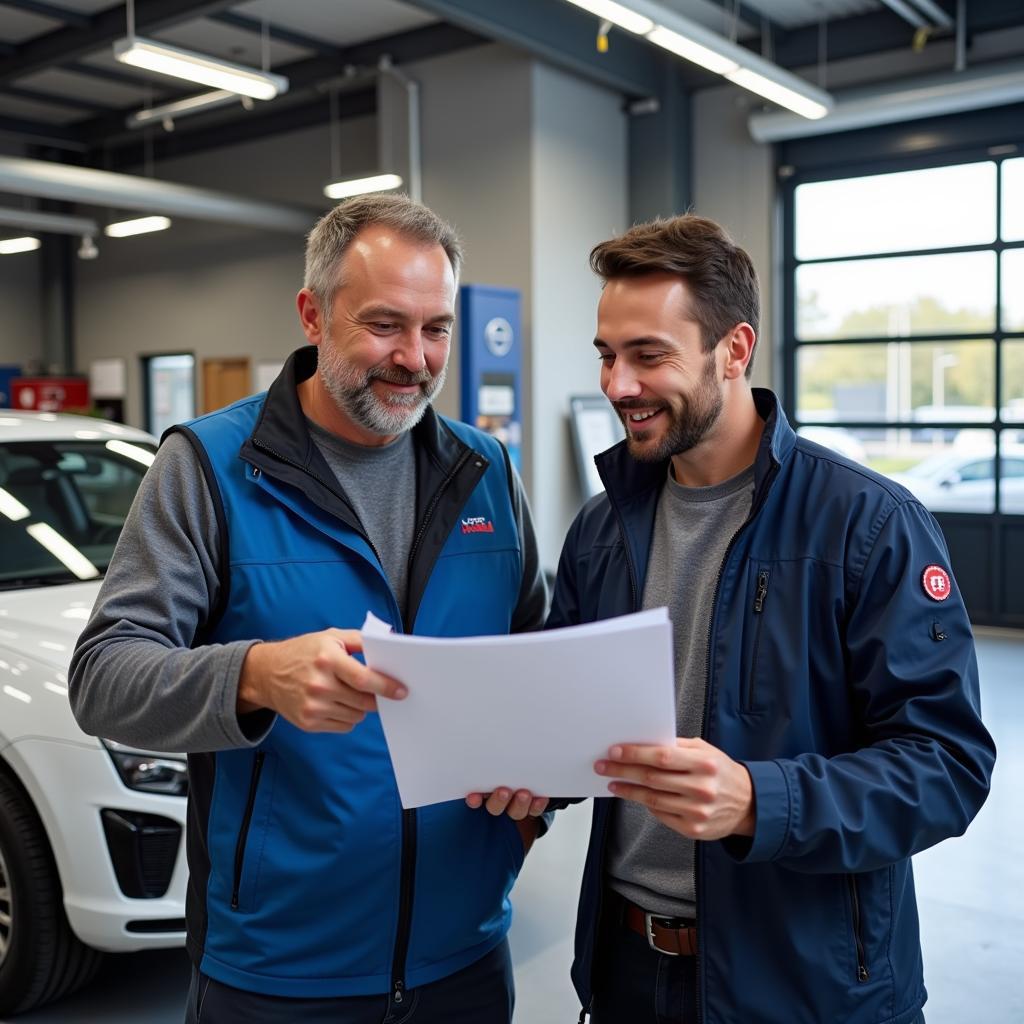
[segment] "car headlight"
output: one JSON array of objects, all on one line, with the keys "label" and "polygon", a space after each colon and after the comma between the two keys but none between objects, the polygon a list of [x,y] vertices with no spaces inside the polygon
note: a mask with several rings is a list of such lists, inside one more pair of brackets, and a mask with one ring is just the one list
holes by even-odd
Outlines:
[{"label": "car headlight", "polygon": [[187,760],[182,756],[144,751],[104,739],[102,743],[110,756],[124,785],[131,789],[144,792],[175,796],[186,796],[188,791]]}]

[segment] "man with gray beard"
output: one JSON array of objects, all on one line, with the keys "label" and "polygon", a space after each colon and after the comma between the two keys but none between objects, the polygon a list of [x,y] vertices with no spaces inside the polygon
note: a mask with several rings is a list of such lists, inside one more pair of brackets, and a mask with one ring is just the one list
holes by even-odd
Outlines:
[{"label": "man with gray beard", "polygon": [[[523,487],[499,441],[434,413],[430,402],[444,383],[462,252],[455,232],[428,209],[402,196],[353,199],[322,217],[307,240],[305,284],[296,298],[300,323],[310,345],[293,353],[270,390],[169,431],[137,497],[71,668],[70,695],[83,729],[141,750],[177,750],[189,753],[187,945],[194,967],[185,1020],[213,1024],[303,1020],[359,1024],[422,1022],[509,1024],[514,999],[508,949],[509,891],[542,821],[543,800],[519,793],[495,814],[479,814],[462,800],[403,812],[376,708],[377,698],[403,699],[406,688],[362,664],[359,628],[369,610],[397,630],[431,636],[466,636],[534,630],[544,622],[547,595]],[[466,527],[483,518],[487,532]]]}]

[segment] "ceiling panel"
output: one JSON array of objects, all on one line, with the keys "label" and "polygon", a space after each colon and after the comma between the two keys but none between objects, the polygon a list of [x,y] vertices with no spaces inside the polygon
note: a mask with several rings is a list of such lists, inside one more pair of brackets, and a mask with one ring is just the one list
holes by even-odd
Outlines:
[{"label": "ceiling panel", "polygon": [[251,0],[232,8],[232,12],[259,20],[266,15],[270,22],[338,46],[344,46],[421,27],[438,21],[435,17],[407,4],[391,0],[302,0],[301,4],[292,0]]},{"label": "ceiling panel", "polygon": [[881,9],[883,5],[877,0],[743,0],[746,5],[761,12],[775,23],[785,28],[794,28],[871,12]]},{"label": "ceiling panel", "polygon": [[116,6],[125,7],[124,2],[111,2],[111,0],[49,0],[56,6],[82,14],[92,15]]},{"label": "ceiling panel", "polygon": [[20,44],[40,34],[45,34],[63,27],[62,23],[46,18],[4,6],[0,3],[0,41],[13,44]]},{"label": "ceiling panel", "polygon": [[65,125],[81,119],[84,113],[80,110],[42,103],[0,93],[0,116],[14,117],[51,125]]},{"label": "ceiling panel", "polygon": [[57,95],[72,96],[116,109],[137,103],[142,104],[146,97],[146,84],[142,81],[137,88],[119,84],[53,67],[18,80],[19,86]]},{"label": "ceiling panel", "polygon": [[[195,50],[221,58],[255,67],[261,67],[262,42],[259,34],[207,19],[196,19],[153,33],[152,37],[179,47]],[[270,64],[274,67],[313,55],[313,51],[271,38],[269,42]]]}]

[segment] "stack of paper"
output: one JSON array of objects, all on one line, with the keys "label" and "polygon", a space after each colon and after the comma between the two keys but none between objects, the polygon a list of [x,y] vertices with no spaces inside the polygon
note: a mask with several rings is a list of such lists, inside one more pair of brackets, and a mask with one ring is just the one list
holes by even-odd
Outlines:
[{"label": "stack of paper", "polygon": [[606,756],[610,746],[625,742],[674,744],[676,732],[671,625],[664,607],[582,626],[511,636],[444,639],[392,634],[389,626],[369,614],[362,630],[366,664],[405,683],[410,693],[404,701],[377,700],[404,808],[411,808],[508,786],[548,797],[608,796],[607,779],[594,773],[593,762]]}]

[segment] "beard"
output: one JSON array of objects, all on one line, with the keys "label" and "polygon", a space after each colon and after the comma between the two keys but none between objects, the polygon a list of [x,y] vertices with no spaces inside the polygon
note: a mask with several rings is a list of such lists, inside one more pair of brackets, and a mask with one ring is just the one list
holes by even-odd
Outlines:
[{"label": "beard", "polygon": [[722,392],[717,383],[714,355],[710,354],[706,360],[700,379],[690,395],[679,395],[679,408],[674,408],[666,404],[661,407],[667,415],[667,426],[660,441],[649,443],[654,431],[637,430],[637,425],[628,420],[629,411],[651,409],[651,403],[636,399],[624,399],[614,406],[626,430],[628,449],[636,460],[646,462],[659,462],[692,449],[705,440],[720,417],[724,404]]},{"label": "beard", "polygon": [[[435,377],[425,368],[416,373],[399,367],[376,366],[364,371],[351,364],[328,337],[319,349],[317,372],[325,389],[340,410],[352,421],[367,431],[384,436],[396,435],[411,429],[419,423],[432,399],[442,389],[446,375],[446,367]],[[419,391],[414,393],[388,393],[384,399],[372,390],[374,381],[406,386],[419,385]]]}]

